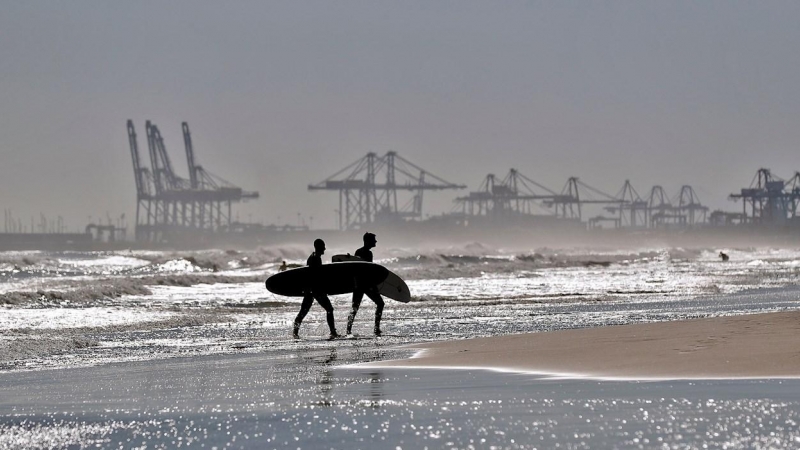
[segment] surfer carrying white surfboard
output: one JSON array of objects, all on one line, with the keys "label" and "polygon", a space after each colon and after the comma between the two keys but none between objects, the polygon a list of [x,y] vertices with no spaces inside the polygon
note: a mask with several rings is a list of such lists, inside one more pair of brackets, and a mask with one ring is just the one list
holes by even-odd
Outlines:
[{"label": "surfer carrying white surfboard", "polygon": [[[309,311],[315,299],[326,310],[326,318],[330,331],[330,338],[333,339],[339,337],[335,327],[333,306],[325,293],[312,287],[309,292],[305,292],[301,307],[293,325],[293,339],[299,339],[299,329],[302,322]],[[312,267],[322,267],[322,256],[326,249],[323,239],[316,239],[314,242],[315,251],[310,255],[307,261],[307,266]]]},{"label": "surfer carrying white surfboard", "polygon": [[[384,301],[378,290],[377,286],[362,286],[353,291],[352,306],[347,323],[347,335],[352,335],[352,326],[364,295],[365,293],[376,305],[374,332],[376,336],[381,336],[380,323],[384,306]],[[354,251],[356,256],[367,262],[373,262],[373,256],[371,249],[377,246],[377,242],[375,234],[367,232],[363,236],[363,240],[364,246]]]}]

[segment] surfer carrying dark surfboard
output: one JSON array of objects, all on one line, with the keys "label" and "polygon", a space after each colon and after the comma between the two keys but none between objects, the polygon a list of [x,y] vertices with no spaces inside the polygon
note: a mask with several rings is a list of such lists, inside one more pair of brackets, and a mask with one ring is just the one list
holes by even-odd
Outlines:
[{"label": "surfer carrying dark surfboard", "polygon": [[[364,295],[365,293],[376,305],[374,332],[376,336],[381,336],[380,323],[384,306],[384,300],[378,291],[377,286],[362,286],[353,291],[352,306],[351,311],[348,317],[347,326],[347,335],[352,335],[352,326]],[[367,232],[363,236],[363,240],[364,246],[355,251],[355,255],[365,261],[369,262],[373,262],[373,256],[371,249],[377,246],[377,242],[375,234]]]},{"label": "surfer carrying dark surfboard", "polygon": [[[312,287],[310,291],[305,293],[300,310],[293,324],[293,339],[299,339],[299,329],[302,322],[309,311],[315,299],[326,310],[326,318],[330,331],[330,338],[333,339],[339,337],[335,327],[333,306],[325,293],[317,291]],[[312,267],[318,267],[322,266],[322,256],[326,249],[323,239],[316,239],[314,242],[315,251],[311,254],[307,260],[307,266]]]}]

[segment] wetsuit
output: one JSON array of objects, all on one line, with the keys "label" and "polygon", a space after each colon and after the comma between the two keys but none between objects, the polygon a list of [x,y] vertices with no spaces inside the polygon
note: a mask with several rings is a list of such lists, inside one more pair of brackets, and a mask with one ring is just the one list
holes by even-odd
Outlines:
[{"label": "wetsuit", "polygon": [[[380,323],[384,306],[384,301],[382,297],[379,293],[376,286],[372,286],[364,289],[356,289],[353,294],[351,311],[348,317],[347,328],[347,334],[351,334],[352,326],[365,293],[376,305],[374,333],[377,335],[381,335]],[[373,262],[373,254],[368,248],[364,247],[357,249],[354,255],[368,262]]]},{"label": "wetsuit", "polygon": [[[293,335],[297,339],[300,325],[312,306],[314,299],[326,310],[326,318],[330,331],[332,337],[337,335],[335,327],[333,306],[325,293],[314,292],[313,287],[312,290],[304,295],[301,308],[294,322]],[[307,261],[307,267],[320,267],[322,263],[321,257],[314,252],[310,256]]]}]

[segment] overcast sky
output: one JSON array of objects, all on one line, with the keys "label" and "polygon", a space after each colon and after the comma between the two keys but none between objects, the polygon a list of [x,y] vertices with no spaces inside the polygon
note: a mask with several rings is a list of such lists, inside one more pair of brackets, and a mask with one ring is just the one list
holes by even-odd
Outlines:
[{"label": "overcast sky", "polygon": [[[190,123],[197,157],[204,167],[246,189],[261,191],[261,198],[240,208],[240,219],[296,221],[298,213],[314,217],[314,227],[334,227],[335,193],[307,192],[307,184],[320,181],[366,153],[393,150],[443,178],[475,188],[488,172],[504,175],[511,167],[558,191],[572,174],[596,187],[614,194],[628,177],[642,196],[659,183],[673,196],[683,183],[693,185],[705,204],[739,211],[740,205],[727,200],[727,194],[749,185],[756,168],[768,167],[787,179],[800,165],[800,2],[429,2],[261,2],[83,2],[1,2],[0,21],[0,204],[28,221],[31,214],[63,215],[73,228],[86,225],[88,217],[134,215],[135,193],[125,123],[133,118],[145,157],[144,120],[158,124],[177,169],[186,174],[180,123]],[[456,193],[427,195],[425,213],[449,211]]]}]

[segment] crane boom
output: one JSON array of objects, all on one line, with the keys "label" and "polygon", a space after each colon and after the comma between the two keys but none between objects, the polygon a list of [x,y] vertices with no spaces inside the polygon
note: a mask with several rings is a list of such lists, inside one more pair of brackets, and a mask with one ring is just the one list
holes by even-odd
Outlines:
[{"label": "crane boom", "polygon": [[195,159],[189,126],[187,122],[183,122],[182,127],[184,142],[189,173],[190,181],[190,185],[192,189],[198,189],[198,182],[197,167],[195,163]]}]

